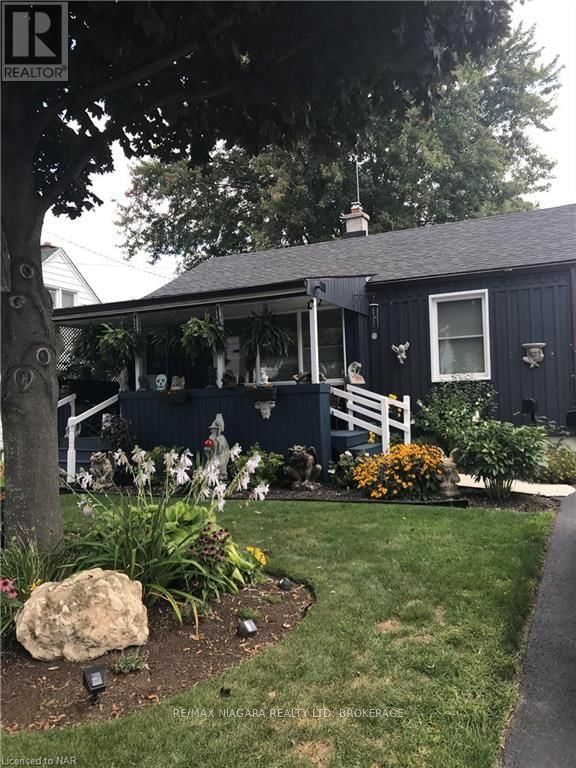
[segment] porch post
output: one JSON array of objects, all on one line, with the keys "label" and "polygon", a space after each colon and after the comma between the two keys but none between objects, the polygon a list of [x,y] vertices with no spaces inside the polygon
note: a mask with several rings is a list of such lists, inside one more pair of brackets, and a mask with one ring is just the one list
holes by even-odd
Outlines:
[{"label": "porch post", "polygon": [[[216,358],[216,382],[217,388],[222,388],[223,384],[223,376],[225,368],[225,352],[218,352]],[[216,314],[220,325],[224,326],[224,319],[223,308],[221,304],[216,305]]]},{"label": "porch post", "polygon": [[[134,360],[135,390],[137,390],[139,385],[139,377],[145,374],[145,370],[144,357],[140,351],[137,351]],[[136,312],[133,317],[134,332],[135,332],[137,339],[141,333],[141,326],[140,317]]]},{"label": "porch post", "polygon": [[319,365],[319,352],[318,329],[318,324],[317,309],[318,301],[316,297],[312,297],[309,302],[309,316],[310,338],[311,370],[311,382],[317,385],[320,381],[319,376],[320,372]]}]

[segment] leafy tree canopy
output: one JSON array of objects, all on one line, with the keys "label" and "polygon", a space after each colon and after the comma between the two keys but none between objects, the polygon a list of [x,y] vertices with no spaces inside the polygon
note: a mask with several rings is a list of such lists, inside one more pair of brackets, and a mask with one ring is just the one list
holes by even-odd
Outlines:
[{"label": "leafy tree canopy", "polygon": [[[371,216],[371,233],[531,208],[523,196],[546,188],[553,165],[530,139],[529,128],[546,129],[546,121],[554,111],[553,98],[559,86],[557,60],[544,64],[534,41],[534,31],[519,28],[504,41],[488,50],[480,62],[468,58],[457,67],[454,79],[442,87],[442,96],[431,117],[422,106],[413,103],[405,110],[373,115],[358,141],[362,203]],[[204,258],[255,249],[311,242],[338,236],[341,232],[340,214],[347,208],[356,189],[353,156],[343,138],[338,155],[303,141],[288,150],[271,144],[254,157],[238,146],[219,145],[212,151],[207,167],[192,167],[185,161],[168,164],[148,159],[134,166],[128,204],[120,208],[119,224],[124,230],[128,255],[146,250],[153,261],[162,256],[174,256],[185,266],[191,266]]]}]

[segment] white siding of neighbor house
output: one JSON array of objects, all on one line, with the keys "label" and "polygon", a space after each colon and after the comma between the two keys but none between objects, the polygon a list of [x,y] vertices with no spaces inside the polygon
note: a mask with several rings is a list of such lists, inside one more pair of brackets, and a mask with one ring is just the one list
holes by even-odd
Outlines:
[{"label": "white siding of neighbor house", "polygon": [[[81,278],[66,257],[61,249],[60,249],[42,263],[44,285],[48,288],[74,292],[76,295],[75,306],[98,303],[100,303],[100,299]],[[58,306],[62,306],[59,302]]]}]

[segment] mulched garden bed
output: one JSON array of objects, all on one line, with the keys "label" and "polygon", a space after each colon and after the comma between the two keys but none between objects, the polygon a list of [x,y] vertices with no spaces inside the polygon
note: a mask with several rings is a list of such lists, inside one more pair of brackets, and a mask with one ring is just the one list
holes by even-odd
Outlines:
[{"label": "mulched garden bed", "polygon": [[[195,636],[194,623],[179,624],[168,607],[161,605],[149,609],[150,636],[147,644],[138,651],[146,659],[146,667],[139,671],[116,675],[111,668],[122,652],[112,652],[90,662],[72,663],[61,661],[47,662],[35,660],[17,643],[2,652],[1,700],[4,728],[9,731],[25,729],[48,730],[64,726],[97,722],[110,719],[157,704],[161,700],[191,687],[206,678],[219,673],[281,639],[299,623],[313,602],[313,597],[306,587],[297,584],[291,591],[280,591],[275,580],[268,577],[261,583],[247,587],[235,595],[224,595],[220,603],[213,606],[210,615],[201,619],[199,637]],[[101,663],[107,670],[107,688],[96,705],[90,704],[82,685],[82,668]],[[258,610],[261,616],[256,621],[259,633],[252,639],[240,639],[236,634],[238,608],[248,608]]]}]

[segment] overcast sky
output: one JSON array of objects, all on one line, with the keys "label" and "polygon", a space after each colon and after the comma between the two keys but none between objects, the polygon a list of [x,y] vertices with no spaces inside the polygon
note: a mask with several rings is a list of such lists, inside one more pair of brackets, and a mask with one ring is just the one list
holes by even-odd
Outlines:
[{"label": "overcast sky", "polygon": [[[117,201],[122,201],[129,186],[129,164],[120,151],[115,151],[116,172],[95,178],[94,191],[105,202],[101,207],[74,220],[54,216],[50,213],[46,216],[42,240],[63,247],[103,301],[111,301],[141,297],[168,281],[174,274],[174,262],[168,259],[151,266],[144,255],[127,263],[123,260],[122,238],[114,223],[116,216]],[[558,54],[565,68],[561,75],[562,88],[558,95],[556,112],[550,123],[551,133],[536,132],[535,137],[546,154],[557,162],[554,179],[549,191],[532,197],[542,207],[549,207],[576,202],[576,44],[576,2],[572,0],[530,0],[523,5],[516,4],[514,23],[522,21],[525,26],[536,25],[536,38],[547,60]]]}]

